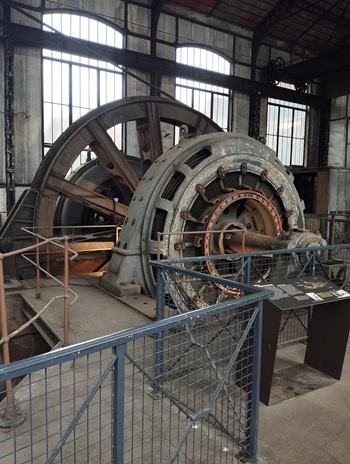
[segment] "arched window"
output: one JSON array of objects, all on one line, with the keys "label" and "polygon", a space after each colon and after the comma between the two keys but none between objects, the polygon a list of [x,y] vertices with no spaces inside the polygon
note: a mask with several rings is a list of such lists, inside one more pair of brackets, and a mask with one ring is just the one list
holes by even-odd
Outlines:
[{"label": "arched window", "polygon": [[[105,61],[93,59],[86,56],[79,56],[48,50],[43,50],[43,78],[44,142],[45,153],[62,132],[77,119],[91,110],[101,105],[123,97],[123,80],[121,70]],[[123,35],[106,24],[87,17],[71,14],[54,13],[52,14],[45,14],[43,20],[45,25],[50,26],[55,30],[63,33],[68,36],[118,48],[123,48]],[[121,144],[121,128],[117,127],[110,130],[110,134],[116,143]],[[44,27],[45,30],[52,31],[50,27]]]},{"label": "arched window", "polygon": [[[229,89],[224,88],[196,81],[180,78],[176,78],[176,99],[201,112],[212,119],[226,131],[228,127]],[[176,62],[188,65],[211,71],[220,72],[224,74],[230,74],[231,66],[227,60],[215,53],[199,47],[185,46],[187,47],[179,47],[176,51]]]},{"label": "arched window", "polygon": [[[285,166],[304,166],[307,107],[305,105],[278,100],[269,97],[268,104],[267,133],[266,144],[271,148],[276,151],[278,157]],[[281,83],[280,86],[287,88],[292,88],[291,84]]]}]

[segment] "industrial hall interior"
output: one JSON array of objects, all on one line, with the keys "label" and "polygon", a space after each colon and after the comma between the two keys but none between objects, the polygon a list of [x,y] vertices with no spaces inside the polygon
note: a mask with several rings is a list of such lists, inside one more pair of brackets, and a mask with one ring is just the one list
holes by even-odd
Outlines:
[{"label": "industrial hall interior", "polygon": [[350,0],[0,0],[0,339],[0,464],[350,464]]}]

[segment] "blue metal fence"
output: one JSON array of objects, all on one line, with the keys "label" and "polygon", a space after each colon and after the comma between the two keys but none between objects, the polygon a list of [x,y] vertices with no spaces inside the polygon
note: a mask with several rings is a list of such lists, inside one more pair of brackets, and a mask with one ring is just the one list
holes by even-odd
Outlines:
[{"label": "blue metal fence", "polygon": [[157,306],[158,320],[145,326],[127,330],[0,367],[0,382],[11,378],[14,402],[10,404],[3,400],[0,410],[0,461],[13,464],[38,463],[143,463],[217,463],[256,462],[259,385],[259,360],[262,301],[272,295],[268,291],[164,262],[155,264],[158,273]]},{"label": "blue metal fence", "polygon": [[[310,276],[319,277],[336,284],[339,288],[350,292],[350,244],[321,247],[314,247],[291,249],[272,250],[250,253],[238,253],[230,255],[222,255],[206,257],[194,257],[184,258],[168,261],[173,264],[206,274],[236,281],[252,285],[266,284],[270,282],[282,282],[286,283],[291,279]],[[285,311],[282,318],[280,330],[279,345],[307,338],[308,324],[312,307],[306,306],[295,310]],[[198,287],[198,293],[190,304],[195,305],[196,300],[207,293],[207,287]],[[220,287],[217,285],[217,293],[220,294]]]}]

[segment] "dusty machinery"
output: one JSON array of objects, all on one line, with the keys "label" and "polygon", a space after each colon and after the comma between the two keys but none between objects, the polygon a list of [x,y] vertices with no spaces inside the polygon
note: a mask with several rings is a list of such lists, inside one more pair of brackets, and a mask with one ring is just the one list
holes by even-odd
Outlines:
[{"label": "dusty machinery", "polygon": [[[155,281],[148,262],[160,253],[161,257],[200,256],[231,253],[242,250],[242,235],[246,251],[325,244],[321,237],[304,231],[303,204],[293,184],[293,177],[278,160],[274,151],[257,141],[246,136],[223,132],[215,123],[203,115],[175,101],[154,97],[124,99],[101,107],[87,114],[67,129],[49,151],[38,170],[31,188],[23,195],[2,229],[0,245],[4,251],[10,242],[24,240],[21,226],[41,228],[49,235],[54,235],[53,225],[60,226],[59,232],[63,234],[68,226],[123,223],[119,240],[114,248],[108,270],[100,281],[102,286],[120,295],[141,291],[154,297]],[[128,123],[128,137],[133,123],[139,152],[136,157],[123,153],[113,142],[108,131],[116,125]],[[85,164],[73,174],[67,175],[75,159],[88,146],[98,157]],[[169,126],[179,127],[180,137],[179,143],[163,153],[163,133],[169,133]],[[162,234],[158,251],[158,234]],[[216,230],[222,232],[204,234]]]}]

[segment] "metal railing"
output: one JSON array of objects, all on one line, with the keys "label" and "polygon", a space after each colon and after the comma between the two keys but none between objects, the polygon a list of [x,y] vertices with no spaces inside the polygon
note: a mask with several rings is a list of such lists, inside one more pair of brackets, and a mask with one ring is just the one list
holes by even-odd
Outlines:
[{"label": "metal railing", "polygon": [[17,403],[6,414],[27,419],[8,433],[0,433],[0,461],[19,463],[51,463],[55,462],[155,464],[193,462],[221,463],[256,462],[260,366],[261,311],[263,300],[271,296],[271,292],[162,262],[154,263],[157,269],[157,321],[144,326],[114,334],[0,367],[0,380],[11,381],[20,376],[26,376],[12,391]]},{"label": "metal railing", "polygon": [[[40,226],[21,229],[28,234],[40,237],[42,240],[51,237],[61,240],[58,234],[61,234],[68,238],[69,248],[71,253],[79,254],[81,256],[85,253],[109,251],[118,242],[121,227],[113,224],[107,225],[89,225],[85,226],[79,225],[51,226]],[[54,259],[57,255],[56,247],[52,248],[49,241],[46,246],[45,254],[46,258],[45,263],[46,271],[52,273],[52,267],[50,270],[50,260]],[[94,272],[98,270],[111,259],[107,257],[104,263],[98,265]]]},{"label": "metal railing", "polygon": [[71,242],[76,242],[89,239],[94,240],[107,238],[112,239],[115,244],[118,241],[121,227],[114,224],[96,224],[92,225],[81,225],[39,226],[27,228],[21,228],[27,232],[37,234],[47,238],[52,236],[56,233],[58,235],[67,236]]},{"label": "metal railing", "polygon": [[[0,347],[2,344],[3,361],[5,365],[10,363],[10,353],[9,344],[11,339],[17,336],[32,324],[48,310],[57,299],[63,299],[63,310],[64,344],[68,345],[69,306],[74,304],[77,297],[76,293],[69,288],[69,261],[75,258],[77,254],[68,248],[68,237],[62,237],[63,244],[58,241],[61,239],[55,238],[45,239],[36,234],[31,233],[35,237],[36,244],[17,250],[6,253],[0,253],[0,312],[1,332]],[[40,285],[41,279],[41,273],[53,279],[63,287],[63,295],[59,295],[51,298],[49,302],[29,320],[11,333],[9,333],[8,326],[5,289],[4,260],[11,257],[19,255],[33,265],[36,271],[36,297],[38,300],[41,296],[41,289]],[[48,246],[46,245],[51,244],[63,252],[64,258],[64,278],[63,282],[50,274],[40,265],[40,248]],[[7,406],[13,405],[13,397],[12,393],[11,382],[6,379],[6,398]],[[73,295],[72,302],[69,301],[69,292]]]}]

